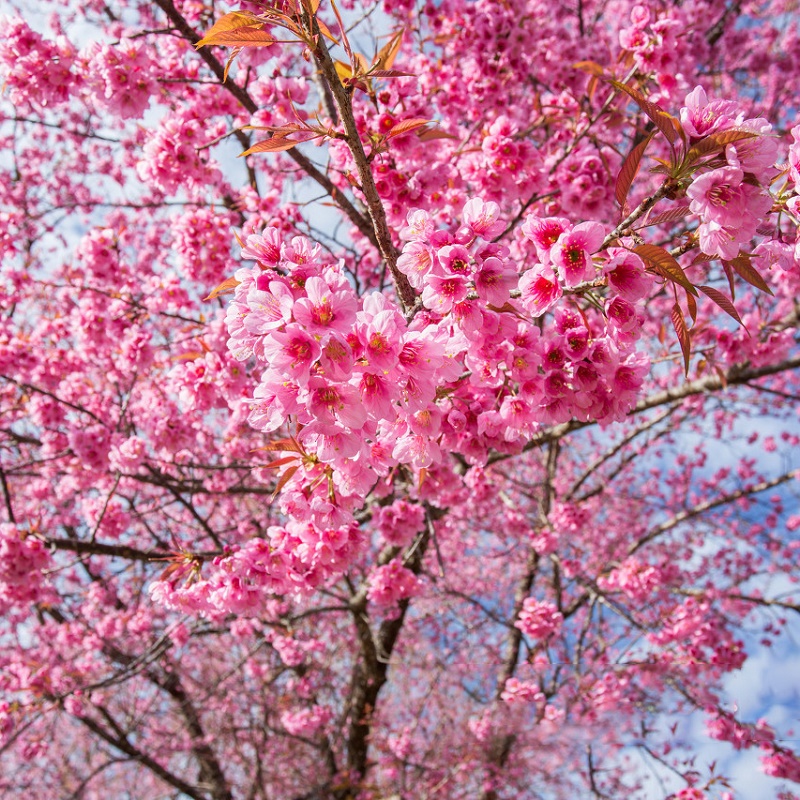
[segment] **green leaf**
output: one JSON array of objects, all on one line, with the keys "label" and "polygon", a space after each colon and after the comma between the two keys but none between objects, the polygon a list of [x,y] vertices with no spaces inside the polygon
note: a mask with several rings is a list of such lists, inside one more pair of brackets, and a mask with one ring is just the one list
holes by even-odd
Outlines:
[{"label": "green leaf", "polygon": [[650,265],[651,269],[661,275],[668,280],[681,286],[688,292],[697,297],[697,292],[694,286],[688,278],[680,265],[672,255],[662,248],[655,245],[645,244],[632,248],[634,252]]}]

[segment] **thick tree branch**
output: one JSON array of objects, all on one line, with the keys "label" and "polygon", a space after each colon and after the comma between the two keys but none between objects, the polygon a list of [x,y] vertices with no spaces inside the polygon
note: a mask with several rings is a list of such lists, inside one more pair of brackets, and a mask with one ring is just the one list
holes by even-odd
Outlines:
[{"label": "thick tree branch", "polygon": [[148,769],[155,775],[169,785],[183,793],[193,800],[207,800],[206,795],[197,788],[175,775],[131,743],[124,731],[116,722],[105,708],[98,705],[98,709],[113,731],[110,731],[89,715],[77,717],[78,721],[96,735],[121,752]]},{"label": "thick tree branch", "polygon": [[764,492],[788,482],[800,476],[800,469],[795,469],[777,477],[736,491],[720,495],[708,501],[697,504],[676,514],[664,522],[649,531],[628,548],[628,556],[632,555],[650,542],[675,528],[682,523],[700,516],[711,510],[733,503],[740,499]]},{"label": "thick tree branch", "polygon": [[[529,551],[525,568],[515,591],[513,608],[509,623],[505,652],[497,679],[494,702],[499,703],[507,681],[514,675],[519,662],[523,633],[514,624],[523,608],[524,602],[529,596],[540,565],[540,555],[532,546]],[[545,468],[546,472],[539,513],[541,524],[545,524],[550,511],[554,495],[554,487],[560,451],[560,443],[555,441],[549,444]],[[502,736],[500,741],[493,742],[491,757],[495,768],[502,769],[508,758],[516,738],[513,734]],[[498,794],[491,788],[483,793],[482,800],[497,800]]]},{"label": "thick tree branch", "polygon": [[[360,645],[360,656],[353,667],[348,704],[350,722],[348,734],[348,767],[352,773],[361,777],[365,776],[368,766],[369,737],[372,727],[372,718],[379,694],[387,679],[389,661],[402,629],[410,603],[409,599],[400,600],[397,616],[384,620],[374,635],[371,627],[368,613],[366,585],[358,592],[354,593],[350,606]],[[424,556],[431,538],[431,524],[415,537],[407,552],[403,565],[415,575],[420,575]],[[432,522],[444,516],[446,510],[426,507],[426,514]],[[388,555],[386,551],[381,554],[382,558]],[[397,552],[397,548],[390,549]]]},{"label": "thick tree branch", "polygon": [[[72,552],[81,555],[96,555],[122,558],[132,561],[150,562],[155,561],[170,561],[182,554],[161,550],[143,550],[122,544],[109,544],[96,541],[89,541],[74,539],[65,539],[50,537],[43,537],[43,541],[50,547],[62,551]],[[212,551],[204,551],[189,554],[192,560],[206,562],[223,554],[222,549]]]},{"label": "thick tree branch", "polygon": [[352,103],[352,95],[343,85],[338,75],[333,61],[315,18],[307,17],[311,35],[316,38],[316,45],[313,51],[316,62],[323,80],[329,86],[345,130],[347,144],[352,154],[380,252],[392,275],[401,303],[407,312],[415,305],[416,293],[406,277],[397,267],[398,252],[392,240],[382,202],[378,193],[371,167],[361,140],[361,135],[354,117]]}]

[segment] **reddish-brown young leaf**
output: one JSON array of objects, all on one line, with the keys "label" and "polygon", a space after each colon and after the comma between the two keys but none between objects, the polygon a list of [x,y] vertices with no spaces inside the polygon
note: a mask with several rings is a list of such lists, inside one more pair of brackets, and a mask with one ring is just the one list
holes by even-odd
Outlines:
[{"label": "reddish-brown young leaf", "polygon": [[638,230],[648,227],[677,221],[687,216],[690,212],[689,205],[685,206],[679,206],[664,212],[652,218],[647,218],[644,224],[635,229]]},{"label": "reddish-brown young leaf", "polygon": [[287,456],[282,458],[274,460],[265,465],[262,466],[262,468],[267,469],[275,469],[290,463],[297,462],[299,456]]},{"label": "reddish-brown young leaf", "polygon": [[230,277],[217,286],[207,297],[203,298],[205,302],[211,300],[221,295],[232,293],[239,282],[236,278]]},{"label": "reddish-brown young leaf", "polygon": [[615,198],[620,207],[624,207],[628,193],[633,181],[638,173],[641,161],[646,148],[656,133],[652,132],[630,151],[624,161],[616,180],[615,194]]},{"label": "reddish-brown young leaf", "polygon": [[683,131],[679,121],[674,117],[661,109],[655,104],[647,100],[636,90],[617,80],[611,80],[610,83],[616,88],[631,97],[672,145]]},{"label": "reddish-brown young leaf", "polygon": [[727,278],[731,295],[732,300],[735,300],[735,285],[734,272],[731,266],[727,262],[723,261],[722,266]]},{"label": "reddish-brown young leaf", "polygon": [[575,63],[573,66],[578,69],[600,78],[605,76],[606,72],[603,66],[593,61],[586,60]]},{"label": "reddish-brown young leaf", "polygon": [[249,125],[243,126],[242,130],[258,130],[269,131],[275,136],[285,138],[286,134],[302,131],[311,131],[310,127],[304,123],[300,124],[296,123],[291,123],[281,126],[257,126]]},{"label": "reddish-brown young leaf", "polygon": [[686,294],[687,305],[691,319],[692,319],[693,323],[697,323],[697,303],[695,297],[687,291]]},{"label": "reddish-brown young leaf", "polygon": [[382,78],[413,77],[415,77],[414,73],[405,72],[400,70],[390,69],[371,69],[368,74],[368,77],[381,79]]},{"label": "reddish-brown young leaf", "polygon": [[205,353],[202,351],[190,351],[173,356],[173,359],[179,361],[192,361],[205,356]]},{"label": "reddish-brown young leaf", "polygon": [[265,451],[272,452],[294,452],[302,454],[305,453],[297,441],[292,438],[287,439],[277,440],[255,449],[251,452]]},{"label": "reddish-brown young leaf", "polygon": [[399,51],[401,46],[404,33],[404,29],[401,29],[394,34],[387,44],[382,47],[378,52],[373,63],[373,68],[379,70],[390,70]]},{"label": "reddish-brown young leaf", "polygon": [[235,47],[232,51],[226,62],[224,69],[223,78],[223,82],[226,82],[229,72],[230,68],[237,57],[241,53],[242,49],[241,47]]},{"label": "reddish-brown young leaf", "polygon": [[353,52],[348,38],[346,33],[347,28],[336,5],[335,0],[330,0],[331,8],[333,11],[337,21],[341,35],[341,43],[352,64],[353,58]]},{"label": "reddish-brown young leaf", "polygon": [[197,48],[208,45],[245,47],[243,46],[264,46],[274,44],[275,38],[265,31],[261,30],[265,25],[264,21],[251,12],[232,12],[222,16],[195,46]]},{"label": "reddish-brown young leaf", "polygon": [[294,466],[287,469],[281,476],[272,495],[272,500],[279,494],[282,489],[298,470],[300,466]]},{"label": "reddish-brown young leaf", "polygon": [[601,84],[601,79],[595,75],[591,75],[586,88],[586,95],[589,99],[593,101],[597,88]]},{"label": "reddish-brown young leaf", "polygon": [[754,287],[772,296],[773,293],[763,278],[753,265],[750,255],[746,254],[741,254],[734,259],[722,263],[730,265],[741,278]]},{"label": "reddish-brown young leaf", "polygon": [[401,121],[392,127],[386,135],[387,140],[418,129],[430,123],[430,120],[421,118],[414,118]]},{"label": "reddish-brown young leaf", "polygon": [[324,37],[334,44],[338,45],[339,42],[332,33],[328,27],[321,19],[317,18],[316,21],[319,28]]},{"label": "reddish-brown young leaf", "polygon": [[685,373],[688,376],[691,351],[691,345],[689,332],[687,328],[683,313],[677,301],[673,306],[671,314],[671,320],[679,341],[683,356]]},{"label": "reddish-brown young leaf", "polygon": [[748,131],[729,130],[714,134],[706,137],[693,146],[689,151],[687,155],[687,162],[690,163],[702,156],[717,151],[722,151],[726,145],[734,142],[756,137],[758,134]]},{"label": "reddish-brown young leaf", "polygon": [[[257,144],[240,154],[240,157],[242,157],[257,153],[268,152],[279,152],[288,150],[305,141],[309,141],[311,139],[289,139],[279,136],[274,136],[271,138],[263,141]],[[313,138],[319,138],[315,136]]]},{"label": "reddish-brown young leaf", "polygon": [[633,248],[633,252],[637,254],[657,272],[670,281],[680,285],[690,293],[697,296],[697,292],[694,286],[688,278],[680,265],[672,255],[658,245],[645,244]]},{"label": "reddish-brown young leaf", "polygon": [[734,306],[732,301],[720,291],[712,287],[702,285],[697,287],[724,311],[728,314],[742,326],[746,328]]},{"label": "reddish-brown young leaf", "polygon": [[419,474],[417,490],[421,490],[423,484],[428,474],[428,470],[426,468],[422,468],[419,470]]},{"label": "reddish-brown young leaf", "polygon": [[436,128],[431,128],[420,131],[417,135],[419,139],[424,142],[440,139],[446,139],[458,141],[459,137]]}]

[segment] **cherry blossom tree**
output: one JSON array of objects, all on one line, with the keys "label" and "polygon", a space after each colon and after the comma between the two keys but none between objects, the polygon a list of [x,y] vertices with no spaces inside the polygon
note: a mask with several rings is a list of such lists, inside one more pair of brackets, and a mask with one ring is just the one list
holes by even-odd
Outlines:
[{"label": "cherry blossom tree", "polygon": [[745,716],[726,680],[774,642],[797,615],[800,249],[800,126],[796,122],[800,38],[793,2],[749,1],[505,0],[262,0],[229,5],[198,0],[89,0],[83,3],[3,0],[0,189],[0,788],[4,797],[253,800],[433,798],[732,798],[739,788],[686,737],[682,719],[703,720],[707,738],[757,753],[776,795],[790,799],[800,768],[786,721]]}]

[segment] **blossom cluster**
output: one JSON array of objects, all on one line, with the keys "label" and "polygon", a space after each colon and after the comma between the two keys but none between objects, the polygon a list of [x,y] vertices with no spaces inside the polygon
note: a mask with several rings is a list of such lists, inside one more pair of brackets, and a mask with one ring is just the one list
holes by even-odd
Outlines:
[{"label": "blossom cluster", "polygon": [[50,564],[50,555],[45,545],[38,539],[27,535],[14,524],[0,524],[0,608],[4,614],[17,605],[25,607],[47,597],[47,588],[41,571]]},{"label": "blossom cluster", "polygon": [[701,221],[698,231],[700,247],[705,254],[726,259],[735,259],[743,245],[749,242],[772,205],[772,199],[764,188],[777,173],[774,167],[778,146],[777,140],[769,135],[773,126],[764,118],[746,119],[740,105],[732,101],[720,100],[710,101],[702,87],[696,87],[686,98],[686,104],[681,110],[681,123],[692,144],[706,137],[731,132],[741,132],[742,138],[733,140],[726,145],[724,162],[707,171],[700,171],[687,189],[691,212],[699,216]]},{"label": "blossom cluster", "polygon": [[[280,507],[287,521],[220,560],[214,579],[191,581],[176,594],[178,573],[158,591],[170,604],[188,602],[192,608],[252,610],[264,594],[303,592],[339,573],[363,543],[353,516],[369,494],[401,464],[419,474],[437,467],[446,451],[460,451],[477,464],[485,460],[490,450],[517,450],[540,425],[571,418],[617,419],[631,407],[649,363],[635,348],[641,321],[636,306],[651,283],[639,258],[624,248],[611,248],[599,255],[604,233],[599,223],[570,224],[566,219],[528,217],[522,231],[536,262],[529,268],[523,256],[491,241],[506,226],[496,203],[475,198],[466,203],[456,230],[436,230],[428,211],[410,211],[399,266],[419,294],[420,306],[408,314],[382,292],[358,296],[345,270],[302,236],[286,241],[276,227],[248,237],[242,255],[258,264],[236,272],[237,285],[227,315],[229,353],[236,360],[256,362],[258,381],[251,402],[249,424],[266,435],[290,434],[267,447],[275,457],[268,479],[280,481]],[[401,501],[378,512],[377,524],[388,543],[401,547],[423,528],[424,514],[419,503]],[[397,561],[371,575],[370,599],[378,605],[390,606],[416,592],[416,579]],[[592,284],[609,286],[603,315],[566,302],[554,311],[554,325],[542,328],[535,321],[564,294]],[[198,403],[209,372],[208,357],[175,369],[188,403]]]},{"label": "blossom cluster", "polygon": [[533,598],[527,598],[523,604],[523,609],[514,625],[524,633],[534,639],[544,640],[557,633],[561,628],[563,621],[563,616],[554,605],[548,602],[538,601]]},{"label": "blossom cluster", "polygon": [[156,79],[157,71],[154,67],[148,50],[141,41],[131,40],[123,40],[115,45],[102,45],[94,42],[80,55],[87,60],[87,73],[95,93],[95,101],[109,111],[119,115],[123,119],[139,119],[150,105],[151,97],[155,92],[157,86]]},{"label": "blossom cluster", "polygon": [[55,40],[48,40],[29,26],[27,22],[19,18],[4,19],[4,35],[0,51],[0,64],[3,68],[5,88],[9,91],[10,100],[22,108],[35,108],[63,103],[68,100],[75,83],[79,80],[72,70],[76,57],[75,48],[61,35]]}]

